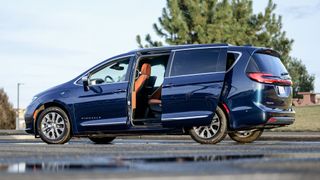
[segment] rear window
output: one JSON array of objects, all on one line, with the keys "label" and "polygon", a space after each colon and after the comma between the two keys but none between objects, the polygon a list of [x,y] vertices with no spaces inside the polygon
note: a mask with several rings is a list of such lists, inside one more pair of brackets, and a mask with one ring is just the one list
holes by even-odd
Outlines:
[{"label": "rear window", "polygon": [[285,67],[282,63],[280,59],[278,57],[267,54],[259,53],[255,53],[250,60],[246,71],[247,73],[252,72],[259,72],[271,74],[275,76],[279,76],[279,77],[288,73]]},{"label": "rear window", "polygon": [[172,65],[171,72],[170,76],[186,75],[190,74],[207,73],[212,72],[225,71],[225,63],[219,62],[220,49],[213,48],[215,49],[203,49],[195,50],[177,51],[175,54]]}]

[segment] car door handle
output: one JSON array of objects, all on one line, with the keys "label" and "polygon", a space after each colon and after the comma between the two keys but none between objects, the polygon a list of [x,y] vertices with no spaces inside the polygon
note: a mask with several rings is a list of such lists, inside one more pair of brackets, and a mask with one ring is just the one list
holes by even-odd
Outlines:
[{"label": "car door handle", "polygon": [[118,90],[114,91],[114,93],[119,93],[126,92],[126,90],[124,89],[116,89]]},{"label": "car door handle", "polygon": [[169,88],[174,86],[174,84],[172,83],[167,84],[163,85],[163,88]]}]

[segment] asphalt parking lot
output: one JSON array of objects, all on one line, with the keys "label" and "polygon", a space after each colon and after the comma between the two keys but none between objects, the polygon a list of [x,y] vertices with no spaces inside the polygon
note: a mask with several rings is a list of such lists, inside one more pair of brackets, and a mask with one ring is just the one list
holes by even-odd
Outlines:
[{"label": "asphalt parking lot", "polygon": [[320,174],[320,138],[317,142],[318,134],[299,133],[293,133],[281,138],[281,132],[278,137],[276,133],[267,133],[268,136],[263,136],[260,141],[249,144],[238,144],[228,139],[216,145],[200,145],[185,136],[174,138],[170,136],[144,137],[118,138],[112,144],[100,145],[91,143],[87,138],[73,139],[70,143],[63,145],[48,145],[43,143],[38,139],[32,139],[0,138],[0,169],[1,179],[55,179],[59,178],[78,179],[157,179],[203,179],[212,179],[213,177],[223,179],[246,179],[250,178],[269,179],[293,179],[318,178]]}]

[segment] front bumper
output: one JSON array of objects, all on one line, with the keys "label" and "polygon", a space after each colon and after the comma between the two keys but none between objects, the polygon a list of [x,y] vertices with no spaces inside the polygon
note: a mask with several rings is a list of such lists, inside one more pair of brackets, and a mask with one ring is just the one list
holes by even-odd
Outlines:
[{"label": "front bumper", "polygon": [[32,115],[28,114],[25,114],[25,121],[26,127],[25,131],[29,134],[34,134],[34,124],[33,115],[31,114]]},{"label": "front bumper", "polygon": [[35,134],[35,129],[34,131],[35,124],[34,117],[33,117],[35,112],[37,109],[38,105],[35,103],[30,104],[27,108],[24,116],[25,120],[26,127],[25,131],[29,134]]}]

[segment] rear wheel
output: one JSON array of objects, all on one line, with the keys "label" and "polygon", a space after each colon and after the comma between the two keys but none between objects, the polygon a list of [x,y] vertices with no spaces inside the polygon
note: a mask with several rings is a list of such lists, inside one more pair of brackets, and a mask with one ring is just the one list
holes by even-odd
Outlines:
[{"label": "rear wheel", "polygon": [[218,107],[217,106],[216,112],[209,126],[196,126],[190,129],[189,132],[191,137],[197,142],[203,144],[215,144],[219,142],[224,139],[227,133],[227,119],[222,109]]},{"label": "rear wheel", "polygon": [[263,129],[254,129],[256,130],[241,131],[237,131],[228,133],[229,137],[235,141],[241,143],[250,143],[256,140],[262,135],[263,131]]},{"label": "rear wheel", "polygon": [[95,137],[89,136],[88,138],[93,142],[97,144],[108,144],[112,142],[116,137]]},{"label": "rear wheel", "polygon": [[37,123],[37,130],[40,137],[43,141],[49,144],[63,144],[69,141],[71,137],[71,126],[70,121],[66,113],[61,108],[55,107],[49,107],[44,110],[39,116]]}]

